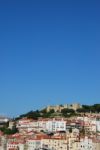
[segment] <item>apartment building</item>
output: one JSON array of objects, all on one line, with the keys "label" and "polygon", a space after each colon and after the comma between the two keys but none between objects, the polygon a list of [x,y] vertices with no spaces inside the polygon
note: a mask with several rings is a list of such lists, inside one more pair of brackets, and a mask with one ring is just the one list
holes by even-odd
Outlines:
[{"label": "apartment building", "polygon": [[36,131],[40,132],[42,130],[49,132],[64,131],[66,131],[66,121],[65,121],[61,118],[62,119],[58,119],[52,118],[54,119],[45,119],[35,120],[23,119],[19,120],[17,124],[17,128],[18,128],[20,132],[23,132],[28,131],[26,132],[32,131]]},{"label": "apartment building", "polygon": [[15,142],[8,142],[7,145],[7,149],[5,150],[29,150],[26,148],[26,144],[25,143]]},{"label": "apartment building", "polygon": [[28,139],[26,143],[27,147],[27,150],[37,150],[41,149],[41,138],[37,137],[38,138]]},{"label": "apartment building", "polygon": [[66,131],[66,121],[62,120],[64,119],[60,119],[58,120],[54,119],[52,120],[48,120],[46,124],[46,130],[50,132],[64,131]]},{"label": "apartment building", "polygon": [[85,137],[82,138],[82,136],[79,141],[74,142],[72,150],[100,150],[100,141],[97,141],[91,138]]},{"label": "apartment building", "polygon": [[50,138],[46,139],[43,139],[41,140],[42,148],[46,149],[55,150],[68,150],[68,144],[66,139],[60,138]]}]

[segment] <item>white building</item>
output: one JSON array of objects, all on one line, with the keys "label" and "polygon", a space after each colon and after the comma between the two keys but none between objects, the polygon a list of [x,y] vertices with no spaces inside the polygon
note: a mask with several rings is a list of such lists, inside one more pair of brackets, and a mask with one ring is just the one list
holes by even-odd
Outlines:
[{"label": "white building", "polygon": [[42,148],[41,147],[41,139],[37,138],[33,139],[31,139],[27,140],[26,145],[27,145],[27,149],[30,150],[34,150]]},{"label": "white building", "polygon": [[56,120],[54,119],[52,120],[48,120],[48,122],[46,124],[46,130],[50,132],[64,131],[66,131],[66,121],[62,120],[64,119],[60,120]]},{"label": "white building", "polygon": [[7,149],[5,150],[25,150],[25,143],[13,142],[8,142],[7,145]]},{"label": "white building", "polygon": [[39,131],[43,130],[49,132],[64,131],[66,131],[66,121],[65,121],[62,119],[57,120],[59,119],[50,119],[44,120],[46,119],[36,120],[22,119],[20,120],[19,120],[17,124],[17,129],[18,127],[19,131],[29,131],[27,132],[32,131]]},{"label": "white building", "polygon": [[10,120],[6,117],[2,116],[0,116],[0,123],[5,123],[9,121]]},{"label": "white building", "polygon": [[96,123],[96,129],[99,133],[100,131],[100,120],[97,120]]},{"label": "white building", "polygon": [[83,138],[81,138],[80,141],[74,143],[73,145],[73,149],[71,150],[98,150],[97,147],[96,143],[93,142],[93,140],[87,137]]},{"label": "white building", "polygon": [[16,142],[8,142],[7,145],[7,150],[13,150],[11,149],[18,150],[18,143]]}]

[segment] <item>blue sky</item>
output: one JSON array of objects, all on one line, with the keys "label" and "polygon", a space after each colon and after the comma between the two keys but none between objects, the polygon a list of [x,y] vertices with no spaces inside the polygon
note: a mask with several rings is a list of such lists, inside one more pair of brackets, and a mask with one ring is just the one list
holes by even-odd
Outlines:
[{"label": "blue sky", "polygon": [[28,111],[38,109],[47,105],[70,103],[74,102],[78,102],[84,104],[91,104],[100,102],[100,2],[96,0],[87,1],[73,0],[15,0],[1,0],[0,3],[0,114],[3,114],[11,116],[15,116]]}]

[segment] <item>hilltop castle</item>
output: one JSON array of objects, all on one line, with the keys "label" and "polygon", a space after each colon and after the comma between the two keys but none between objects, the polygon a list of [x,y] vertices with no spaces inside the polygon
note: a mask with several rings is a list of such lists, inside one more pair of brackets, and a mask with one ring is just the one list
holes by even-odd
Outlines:
[{"label": "hilltop castle", "polygon": [[61,110],[67,108],[68,109],[72,109],[76,111],[78,109],[83,107],[78,103],[74,103],[72,104],[68,104],[62,105],[48,106],[46,108],[47,112],[48,112],[53,109],[55,112],[61,112]]}]

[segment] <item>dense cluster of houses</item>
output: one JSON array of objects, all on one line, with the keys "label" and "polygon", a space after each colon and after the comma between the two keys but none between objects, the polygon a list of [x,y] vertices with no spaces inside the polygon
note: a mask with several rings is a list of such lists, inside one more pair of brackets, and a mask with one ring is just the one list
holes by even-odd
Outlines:
[{"label": "dense cluster of houses", "polygon": [[[25,118],[19,119],[16,123],[16,128],[17,126],[19,132],[15,134],[11,135],[3,135],[2,131],[1,133],[0,131],[0,150],[100,150],[100,116],[98,115],[93,115],[89,114],[89,115],[82,116],[69,118],[43,118],[39,118],[38,120],[34,120]],[[10,121],[9,124],[9,128],[13,128],[13,126],[15,123],[14,121]]]}]

